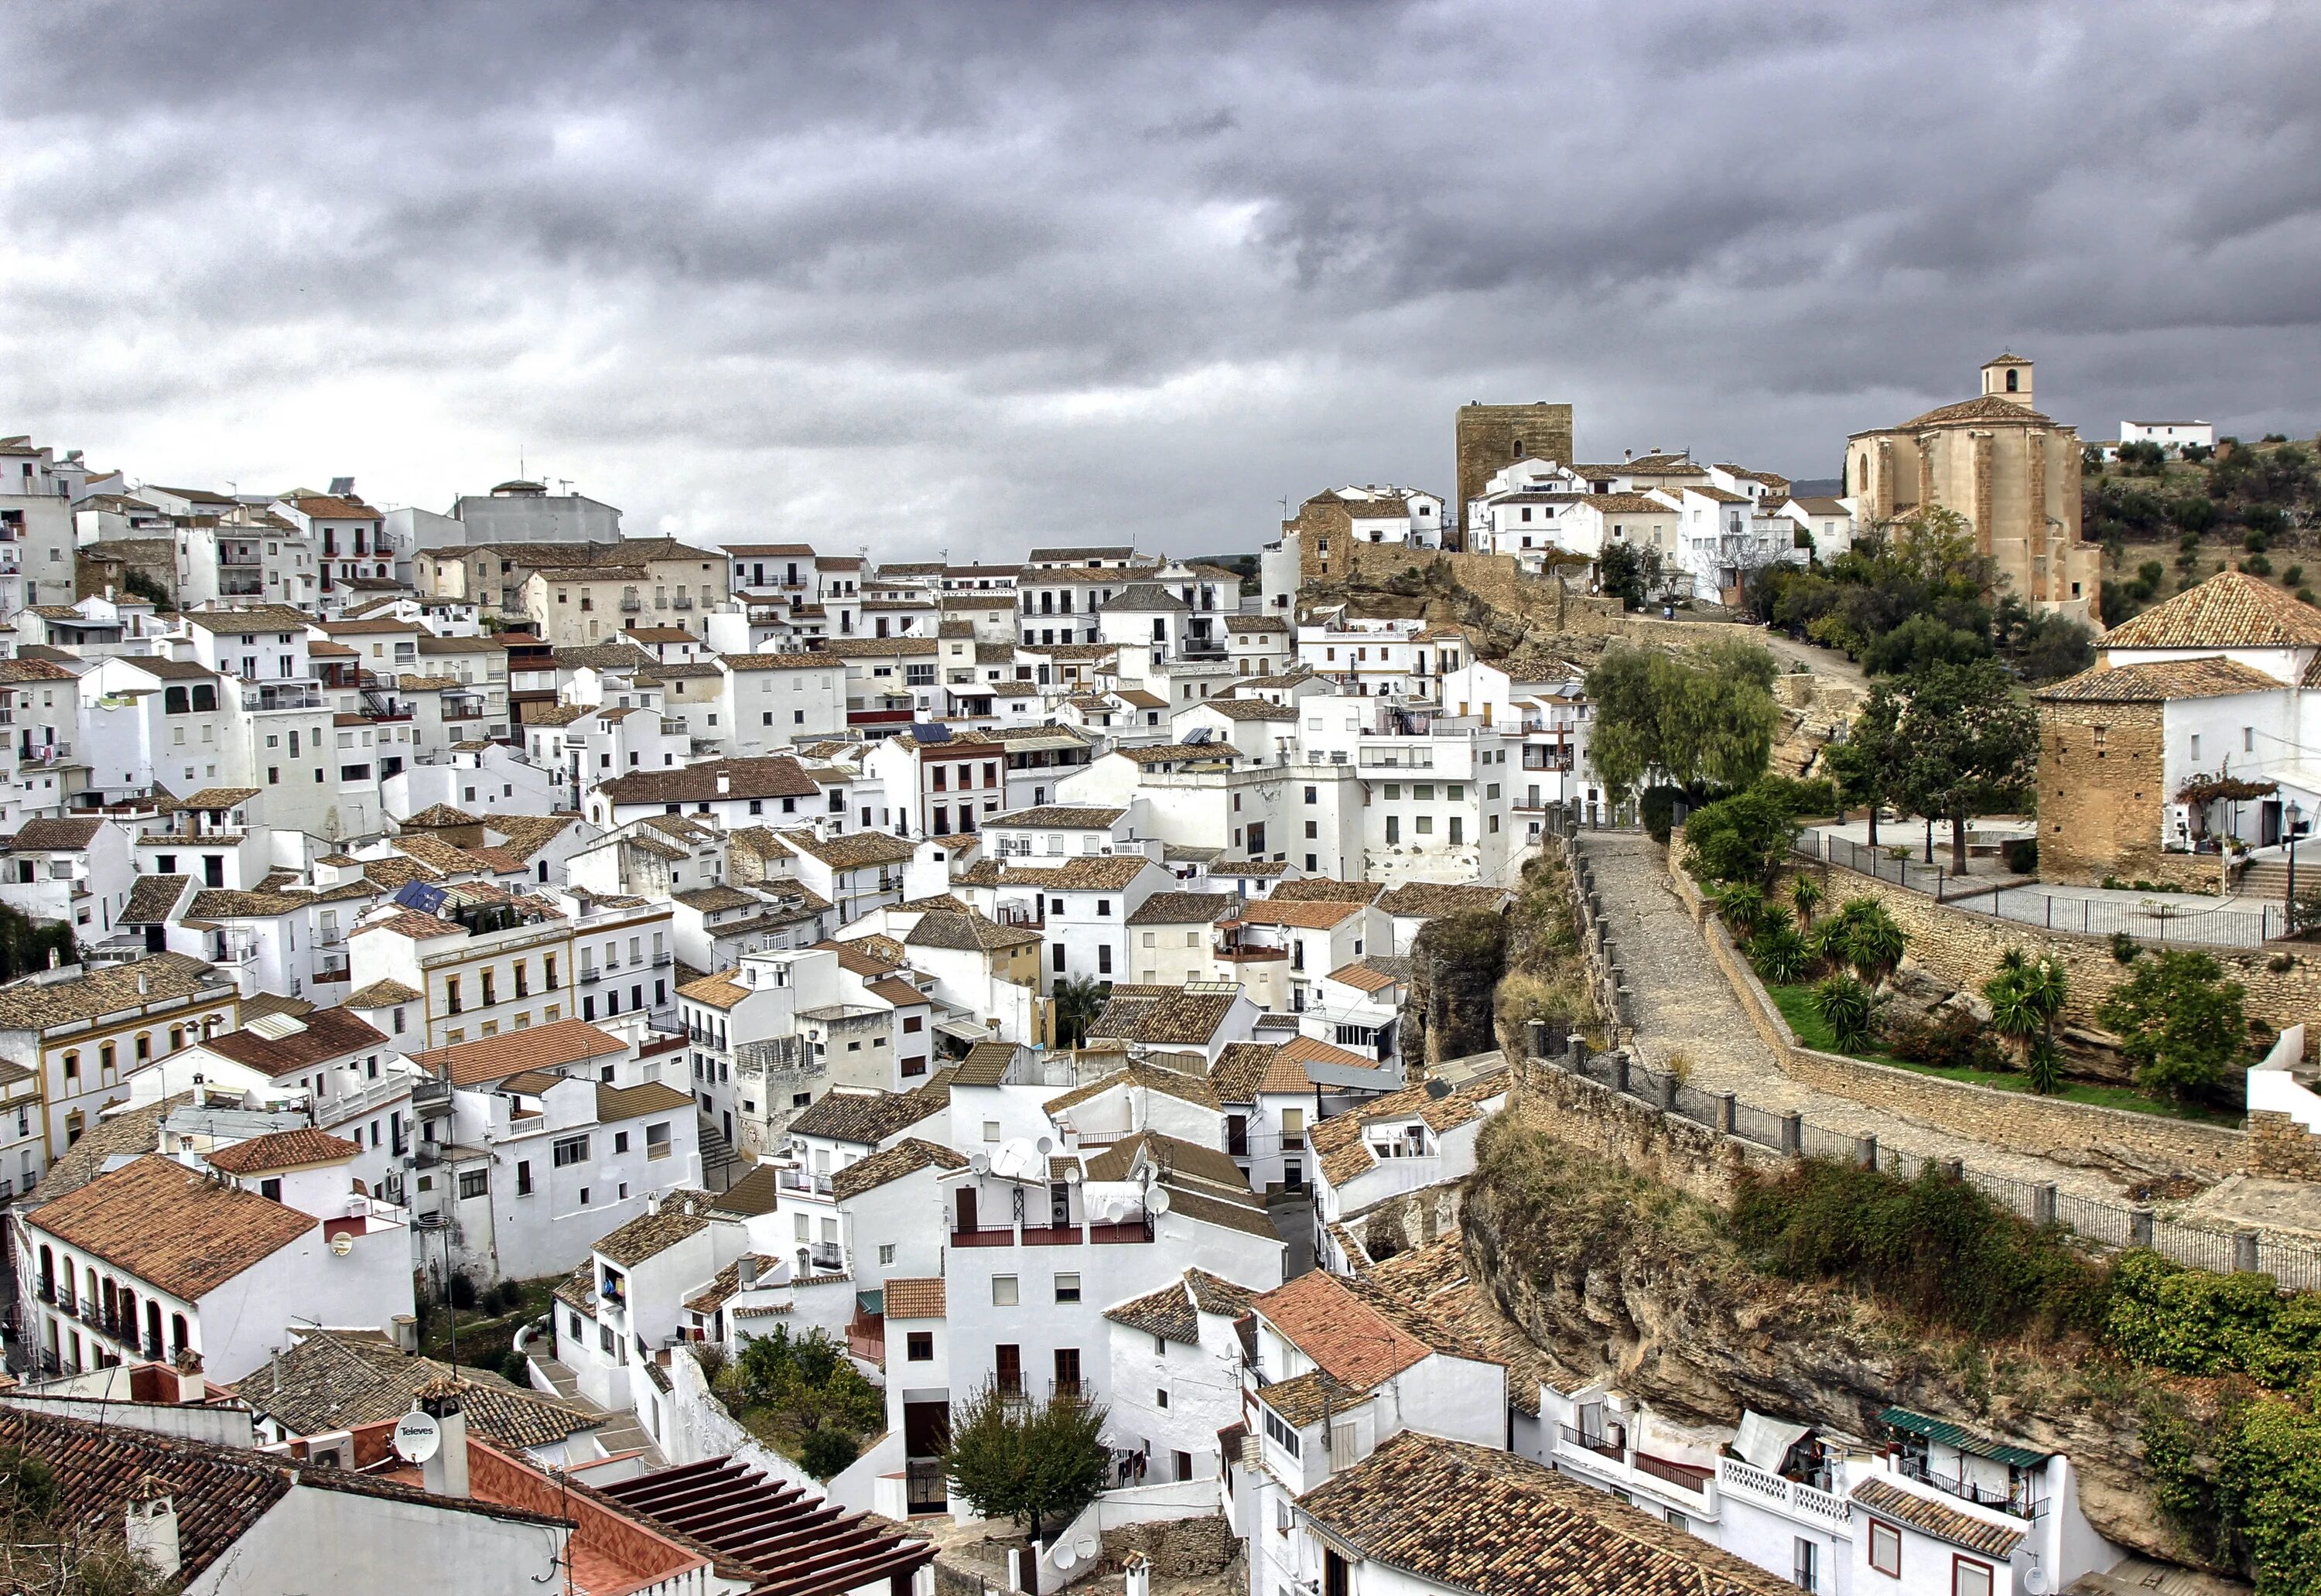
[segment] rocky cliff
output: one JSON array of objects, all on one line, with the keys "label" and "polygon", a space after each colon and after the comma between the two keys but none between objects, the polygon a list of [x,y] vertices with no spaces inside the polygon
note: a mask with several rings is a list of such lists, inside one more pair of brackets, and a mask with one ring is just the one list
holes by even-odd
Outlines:
[{"label": "rocky cliff", "polygon": [[1470,1264],[1513,1324],[1549,1357],[1585,1377],[1605,1379],[1679,1420],[1735,1424],[1743,1407],[1863,1438],[1878,1434],[1875,1415],[1889,1404],[1959,1418],[2073,1457],[2089,1520],[2114,1541],[2163,1557],[2180,1557],[2153,1504],[2135,1435],[2136,1377],[2084,1347],[1971,1344],[1910,1325],[1839,1292],[1790,1284],[1755,1271],[1736,1253],[1716,1210],[1508,1121],[1487,1132],[1481,1163],[1465,1194],[1462,1227]]}]

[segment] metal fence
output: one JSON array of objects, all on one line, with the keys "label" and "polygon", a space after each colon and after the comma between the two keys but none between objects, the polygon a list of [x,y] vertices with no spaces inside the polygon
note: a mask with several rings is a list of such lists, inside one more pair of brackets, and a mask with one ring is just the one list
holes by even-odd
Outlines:
[{"label": "metal fence", "polygon": [[[2108,1248],[2148,1247],[2180,1263],[2216,1272],[2257,1272],[2271,1274],[2282,1290],[2321,1290],[2321,1246],[2262,1230],[2222,1231],[2160,1217],[2149,1207],[2116,1202],[1956,1163],[1949,1167],[1994,1202],[2036,1224],[2056,1224],[2093,1243]],[[1797,1113],[1779,1113],[1693,1087],[1675,1076],[1635,1062],[1625,1052],[1592,1053],[1574,1037],[1560,1058],[1534,1055],[1534,1064],[1589,1081],[1654,1109],[1779,1153],[1862,1166],[1871,1160],[1880,1171],[1908,1180],[1937,1169],[1933,1161],[1862,1136],[1821,1126]]]},{"label": "metal fence", "polygon": [[1802,855],[1873,876],[1933,898],[1949,908],[2046,929],[2093,935],[2124,933],[2145,941],[2239,948],[2257,947],[2290,931],[2286,906],[2273,903],[2230,903],[2200,907],[2201,898],[2157,891],[2134,899],[2056,893],[2036,887],[1994,885],[1987,888],[1941,867],[1891,857],[1885,852],[1808,828],[1801,833],[1793,847]]}]

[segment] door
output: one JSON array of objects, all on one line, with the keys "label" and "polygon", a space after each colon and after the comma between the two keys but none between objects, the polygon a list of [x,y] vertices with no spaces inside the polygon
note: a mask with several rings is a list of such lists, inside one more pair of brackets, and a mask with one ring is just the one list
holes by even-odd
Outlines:
[{"label": "door", "polygon": [[999,1391],[1005,1394],[1022,1395],[1023,1381],[1020,1345],[1014,1344],[999,1344],[995,1350],[996,1382]]},{"label": "door", "polygon": [[1058,1348],[1053,1354],[1055,1394],[1077,1396],[1080,1393],[1080,1354],[1078,1348]]},{"label": "door", "polygon": [[2266,848],[2279,844],[2282,840],[2282,804],[2278,798],[2264,800],[2261,805],[2259,821],[2260,834],[2259,845]]},{"label": "door", "polygon": [[978,1228],[978,1190],[971,1187],[962,1187],[957,1194],[957,1231],[963,1235],[974,1233]]}]

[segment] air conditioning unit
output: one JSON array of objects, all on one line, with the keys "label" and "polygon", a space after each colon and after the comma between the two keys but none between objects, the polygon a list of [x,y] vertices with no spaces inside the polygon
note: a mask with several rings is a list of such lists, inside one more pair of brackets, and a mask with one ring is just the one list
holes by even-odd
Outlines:
[{"label": "air conditioning unit", "polygon": [[311,1467],[341,1469],[351,1473],[356,1467],[354,1441],[349,1431],[334,1430],[306,1437],[306,1464]]}]

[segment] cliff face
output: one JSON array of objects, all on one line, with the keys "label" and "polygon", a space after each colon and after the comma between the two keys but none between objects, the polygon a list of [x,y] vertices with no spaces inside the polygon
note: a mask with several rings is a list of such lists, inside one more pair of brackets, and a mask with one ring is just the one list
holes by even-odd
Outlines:
[{"label": "cliff face", "polygon": [[2116,1374],[2098,1391],[2068,1352],[1965,1345],[1922,1332],[1852,1299],[1759,1274],[1734,1253],[1712,1210],[1511,1124],[1495,1127],[1464,1199],[1463,1236],[1470,1263],[1514,1326],[1552,1358],[1584,1377],[1606,1379],[1679,1420],[1735,1424],[1743,1407],[1864,1438],[1876,1434],[1875,1414],[1890,1404],[1961,1418],[2073,1458],[2089,1521],[2114,1541],[2162,1557],[2180,1557],[2151,1498],[2134,1432],[2134,1382]]}]

